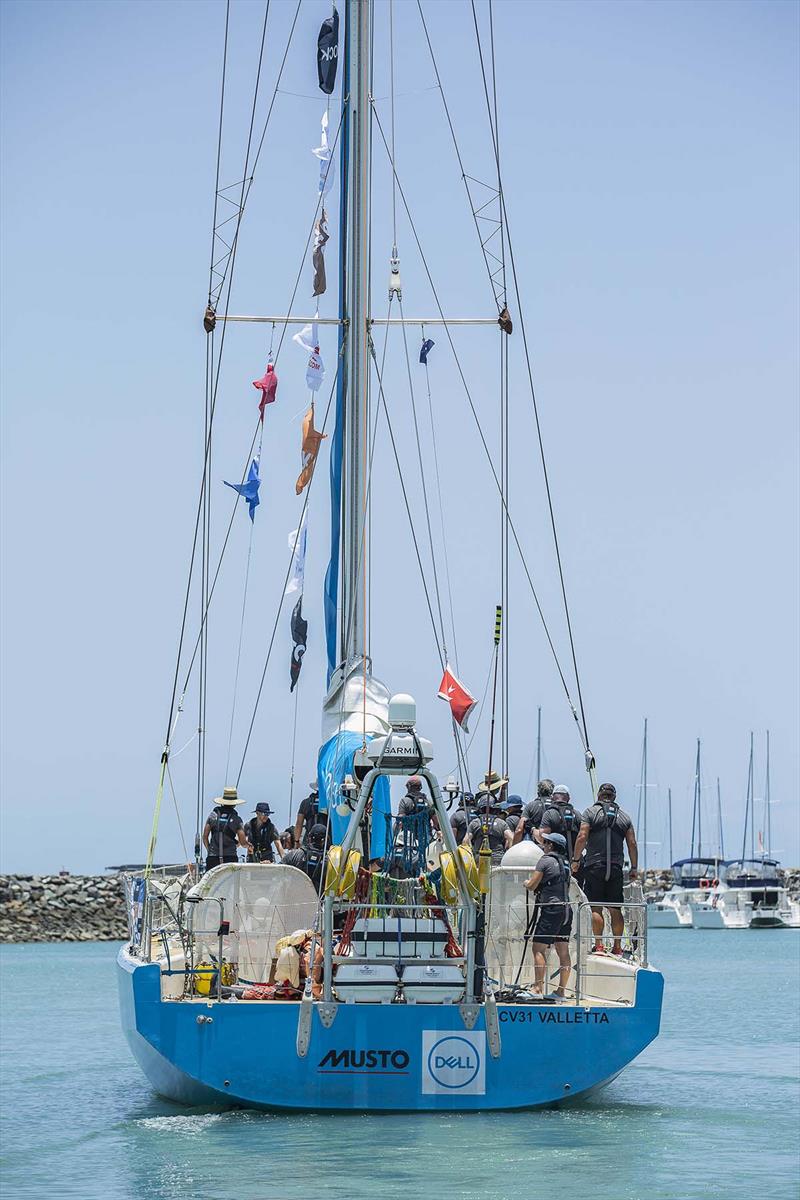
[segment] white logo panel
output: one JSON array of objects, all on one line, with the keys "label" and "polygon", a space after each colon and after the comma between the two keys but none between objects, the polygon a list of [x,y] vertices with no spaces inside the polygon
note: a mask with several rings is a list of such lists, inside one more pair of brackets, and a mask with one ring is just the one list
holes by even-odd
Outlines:
[{"label": "white logo panel", "polygon": [[464,1031],[448,1033],[437,1030],[423,1030],[422,1035],[422,1095],[485,1095],[485,1031]]}]

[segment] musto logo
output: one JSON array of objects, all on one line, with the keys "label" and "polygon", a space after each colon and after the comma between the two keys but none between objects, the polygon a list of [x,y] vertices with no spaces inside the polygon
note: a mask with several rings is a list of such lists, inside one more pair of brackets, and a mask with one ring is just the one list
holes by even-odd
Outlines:
[{"label": "musto logo", "polygon": [[404,1050],[378,1049],[330,1049],[318,1063],[318,1073],[353,1074],[407,1074],[410,1058],[409,1054]]},{"label": "musto logo", "polygon": [[435,1031],[423,1031],[423,1069],[422,1088],[423,1094],[485,1094],[485,1032],[477,1031],[443,1035]]}]

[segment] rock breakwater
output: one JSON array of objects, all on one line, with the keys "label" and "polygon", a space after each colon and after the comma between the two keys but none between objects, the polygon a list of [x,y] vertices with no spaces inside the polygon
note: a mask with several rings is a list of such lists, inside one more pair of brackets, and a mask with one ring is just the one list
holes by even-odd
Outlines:
[{"label": "rock breakwater", "polygon": [[0,942],[47,942],[124,940],[128,935],[124,901],[120,876],[111,874],[98,876],[56,875],[0,875]]}]

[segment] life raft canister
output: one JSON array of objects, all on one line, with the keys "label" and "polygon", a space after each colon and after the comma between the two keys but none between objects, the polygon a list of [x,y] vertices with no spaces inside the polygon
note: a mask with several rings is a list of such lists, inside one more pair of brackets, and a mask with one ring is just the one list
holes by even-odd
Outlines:
[{"label": "life raft canister", "polygon": [[348,853],[347,860],[343,869],[341,865],[342,846],[334,845],[329,848],[327,860],[324,889],[324,894],[328,896],[334,895],[341,898],[350,899],[354,897],[357,878],[362,856],[358,850],[352,850]]}]

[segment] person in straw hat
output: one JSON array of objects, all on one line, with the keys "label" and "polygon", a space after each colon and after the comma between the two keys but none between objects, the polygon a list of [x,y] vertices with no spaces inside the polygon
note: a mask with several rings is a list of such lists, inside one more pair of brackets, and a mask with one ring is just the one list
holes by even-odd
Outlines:
[{"label": "person in straw hat", "polygon": [[475,798],[475,807],[478,814],[470,822],[461,843],[472,846],[474,854],[478,855],[483,841],[485,825],[494,866],[500,863],[503,853],[511,846],[513,834],[503,817],[503,803],[505,790],[508,784],[508,778],[501,776],[496,770],[486,774]]},{"label": "person in straw hat", "polygon": [[237,844],[247,850],[247,841],[242,820],[235,808],[245,801],[238,796],[236,787],[225,787],[221,796],[215,798],[214,807],[208,817],[203,830],[203,843],[206,850],[206,869],[209,870],[223,863],[237,862]]}]

